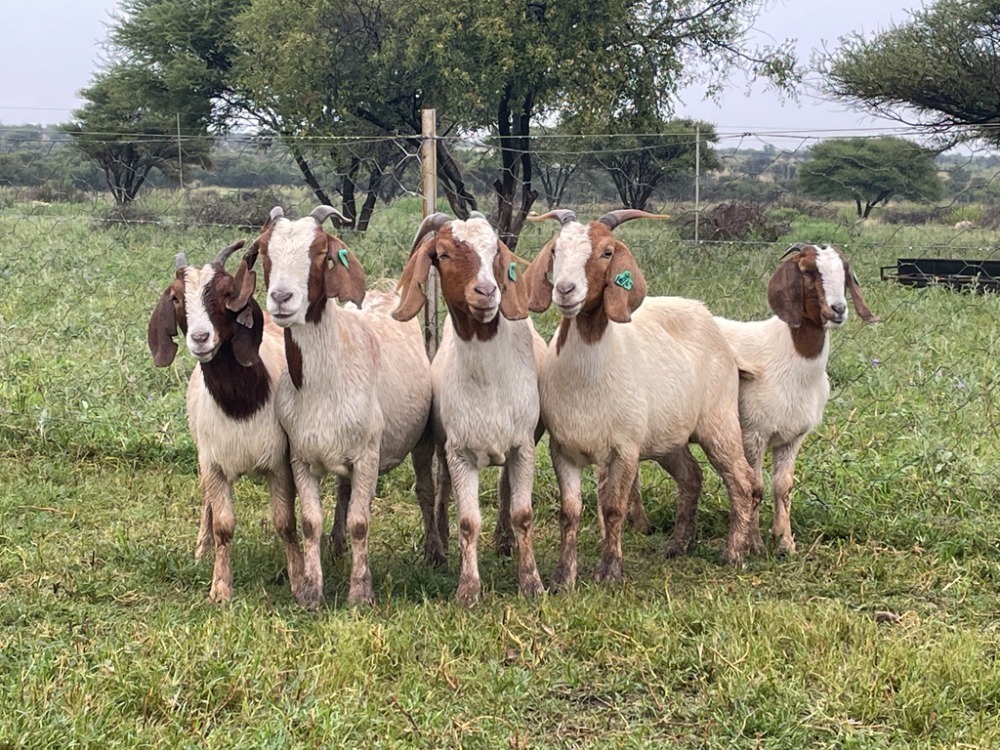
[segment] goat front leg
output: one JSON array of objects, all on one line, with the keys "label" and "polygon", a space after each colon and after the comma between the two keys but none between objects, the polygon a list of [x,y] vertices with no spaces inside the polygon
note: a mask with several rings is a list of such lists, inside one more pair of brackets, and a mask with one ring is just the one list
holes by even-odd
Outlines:
[{"label": "goat front leg", "polygon": [[[647,535],[652,533],[652,524],[645,509],[641,496],[641,473],[637,471],[629,493],[627,508],[627,521],[632,530],[640,534]],[[600,465],[596,470],[598,499],[606,490],[608,469]],[[602,516],[599,512],[598,519],[601,540],[603,540],[606,533]]]},{"label": "goat front leg", "polygon": [[351,541],[352,561],[348,599],[348,604],[374,604],[374,592],[368,554],[368,542],[370,530],[370,517],[371,501],[376,491],[379,463],[379,449],[377,444],[365,450],[355,461],[352,468],[350,504],[348,510],[347,526]]},{"label": "goat front leg", "polygon": [[434,481],[434,461],[435,447],[432,432],[428,428],[412,451],[411,456],[415,478],[415,489],[422,516],[424,531],[424,558],[426,562],[436,565],[443,565],[446,561],[446,552],[440,529],[439,512],[444,514],[445,526],[447,523],[446,506],[442,511],[436,503]]},{"label": "goat front leg", "polygon": [[204,502],[210,506],[211,510],[212,533],[215,547],[215,556],[212,582],[209,594],[209,599],[217,604],[231,601],[233,582],[231,563],[231,547],[235,524],[235,517],[233,509],[232,485],[217,467],[201,466],[200,479]]},{"label": "goat front leg", "polygon": [[667,549],[667,557],[675,557],[689,553],[693,545],[696,532],[697,512],[703,476],[700,466],[692,454],[687,444],[680,446],[661,458],[659,462],[676,483],[678,490],[675,523]]},{"label": "goat front leg", "polygon": [[623,580],[622,536],[629,495],[637,473],[639,462],[637,454],[629,454],[618,453],[608,467],[606,491],[599,499],[599,512],[603,518],[605,534],[601,544],[602,558],[594,577],[598,581],[608,580],[617,582]]},{"label": "goat front leg", "polygon": [[323,524],[323,512],[321,499],[320,478],[312,474],[308,466],[293,455],[291,463],[296,492],[299,498],[301,509],[303,544],[303,567],[297,592],[293,586],[293,594],[300,605],[311,610],[319,609],[323,602],[323,574],[321,562],[321,547]]},{"label": "goat front leg", "polygon": [[779,551],[784,554],[794,554],[796,547],[790,524],[790,494],[794,481],[794,471],[797,455],[806,436],[801,436],[790,443],[773,449],[772,479],[775,509],[772,529],[772,533],[778,544]]},{"label": "goat front leg", "polygon": [[291,590],[295,596],[302,578],[304,563],[297,530],[295,510],[295,486],[290,464],[283,461],[280,466],[271,473],[268,478],[270,492],[273,522],[276,532],[284,545],[287,569]]},{"label": "goat front leg", "polygon": [[459,603],[468,608],[473,607],[478,601],[481,590],[481,582],[478,569],[478,542],[481,531],[481,517],[478,498],[479,484],[479,472],[475,459],[469,457],[462,452],[446,447],[447,461],[456,499],[458,511],[460,551],[460,574],[456,597]]},{"label": "goat front leg", "polygon": [[570,461],[561,451],[557,442],[550,436],[550,452],[560,491],[560,518],[561,534],[560,557],[559,562],[552,576],[553,585],[560,590],[571,590],[575,585],[577,574],[577,541],[582,508],[581,485],[582,469]]},{"label": "goat front leg", "polygon": [[518,552],[518,582],[520,595],[527,597],[534,597],[543,592],[544,588],[538,571],[533,546],[532,535],[533,519],[532,494],[535,460],[534,442],[528,441],[519,446],[512,448],[507,454],[507,461],[502,473],[507,476],[510,502],[508,530],[512,530]]},{"label": "goat front leg", "polygon": [[206,555],[214,549],[214,537],[212,527],[212,509],[210,500],[202,492],[202,499],[198,534],[196,539],[195,560],[199,561]]}]

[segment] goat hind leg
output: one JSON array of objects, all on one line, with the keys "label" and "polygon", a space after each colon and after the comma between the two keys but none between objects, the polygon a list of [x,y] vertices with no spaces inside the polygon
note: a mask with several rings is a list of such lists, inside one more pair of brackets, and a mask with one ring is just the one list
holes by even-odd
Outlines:
[{"label": "goat hind leg", "polygon": [[685,443],[661,458],[659,462],[664,469],[674,480],[678,489],[678,496],[674,527],[667,549],[667,557],[675,557],[689,553],[693,545],[696,531],[697,509],[703,478],[701,468]]}]

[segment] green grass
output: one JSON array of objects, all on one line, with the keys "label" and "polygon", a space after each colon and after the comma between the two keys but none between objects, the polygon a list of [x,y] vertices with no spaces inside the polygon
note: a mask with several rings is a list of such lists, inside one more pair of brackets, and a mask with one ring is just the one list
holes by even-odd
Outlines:
[{"label": "green grass", "polygon": [[[997,519],[1000,301],[996,296],[913,289],[878,281],[878,268],[906,255],[996,256],[997,236],[958,237],[947,228],[834,225],[800,218],[790,238],[838,242],[861,278],[867,300],[884,321],[867,327],[855,318],[835,336],[830,368],[833,390],[824,423],[806,443],[798,463],[792,516],[800,553],[789,560],[765,556],[737,572],[717,565],[728,512],[720,482],[707,471],[696,553],[685,559],[665,560],[675,495],[670,481],[655,467],[643,467],[644,497],[658,532],[648,537],[625,534],[626,584],[603,588],[586,579],[598,560],[593,481],[588,481],[578,590],[529,602],[517,597],[514,566],[490,552],[496,472],[484,482],[483,603],[470,613],[452,603],[458,572],[454,537],[447,569],[430,569],[421,561],[420,521],[405,467],[382,479],[374,508],[371,551],[378,604],[368,611],[346,608],[348,563],[325,558],[327,606],[316,614],[300,610],[290,595],[262,484],[244,480],[238,487],[234,603],[218,608],[207,601],[212,564],[192,559],[198,511],[196,463],[183,412],[184,385],[193,363],[183,350],[171,368],[154,369],[143,341],[148,313],[170,278],[176,251],[202,263],[235,237],[221,228],[95,227],[82,207],[1,216],[0,291],[0,747],[590,747],[767,748],[1000,747],[1000,632],[1000,523]],[[619,230],[645,270],[652,292],[703,298],[719,314],[749,318],[765,316],[764,289],[783,246],[746,244],[692,246],[679,242],[668,225],[634,222]],[[397,274],[416,225],[417,201],[379,212],[368,235],[345,237],[372,277]],[[558,556],[557,494],[546,451],[540,449],[535,493],[537,552],[544,577]],[[530,258],[552,230],[554,225],[529,228],[517,250]],[[535,321],[549,335],[557,322],[551,311]]]}]

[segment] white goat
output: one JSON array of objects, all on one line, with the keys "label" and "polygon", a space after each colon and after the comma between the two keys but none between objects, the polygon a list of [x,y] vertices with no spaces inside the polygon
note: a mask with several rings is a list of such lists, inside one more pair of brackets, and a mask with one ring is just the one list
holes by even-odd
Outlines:
[{"label": "white goat", "polygon": [[[830,389],[826,368],[830,346],[829,333],[847,320],[846,294],[850,292],[857,315],[869,323],[877,320],[866,305],[859,285],[846,260],[830,245],[795,244],[787,251],[793,254],[781,264],[768,283],[768,304],[777,315],[764,321],[740,322],[716,317],[716,321],[737,357],[753,371],[753,377],[740,382],[740,415],[745,453],[759,484],[763,483],[762,472],[763,456],[770,447],[772,454],[772,487],[775,507],[772,532],[782,552],[793,553],[795,546],[790,524],[790,496],[797,453],[808,434],[820,424]],[[759,539],[759,526],[755,517],[754,532]]]},{"label": "white goat", "polygon": [[[426,558],[436,561],[445,559],[434,512],[433,461],[434,445],[429,423],[432,392],[430,370],[419,322],[400,323],[389,317],[397,296],[374,292],[365,299],[364,274],[359,263],[339,239],[322,231],[322,222],[337,211],[322,205],[311,216],[292,222],[276,207],[246,258],[251,265],[257,253],[262,258],[268,292],[266,305],[274,321],[284,328],[289,371],[278,386],[278,415],[289,437],[293,475],[301,504],[304,559],[303,579],[295,594],[300,604],[314,609],[324,601],[320,549],[323,521],[319,479],[327,472],[340,477],[338,495],[350,493],[346,521],[352,548],[352,568],[348,599],[351,604],[375,600],[368,558],[370,507],[379,474],[396,466],[412,453],[418,499],[423,513]],[[332,297],[364,304],[361,310],[338,306]]]},{"label": "white goat", "polygon": [[729,532],[722,560],[737,564],[747,551],[753,500],[753,474],[743,454],[738,416],[738,366],[706,307],[697,301],[665,297],[644,300],[646,284],[629,249],[610,234],[619,223],[636,218],[659,218],[638,210],[613,211],[586,225],[577,222],[574,212],[562,208],[538,218],[559,218],[562,229],[539,253],[526,273],[532,311],[542,312],[554,301],[563,316],[558,333],[552,339],[539,378],[542,418],[550,435],[550,448],[561,495],[561,557],[553,578],[556,586],[573,586],[577,570],[577,537],[581,508],[581,471],[591,462],[607,469],[606,491],[599,498],[606,534],[602,540],[602,560],[595,574],[596,580],[622,579],[621,535],[628,499],[641,459],[655,459],[677,480],[680,492],[677,519],[669,550],[671,554],[686,552],[693,540],[696,504],[702,476],[687,443],[699,442],[725,483],[731,500]]},{"label": "white goat", "polygon": [[528,318],[527,301],[513,255],[481,214],[462,222],[438,212],[427,217],[420,226],[400,283],[402,301],[393,315],[397,320],[410,320],[422,310],[427,300],[419,285],[426,283],[432,265],[440,274],[442,295],[448,308],[441,344],[431,365],[433,384],[433,418],[440,466],[438,511],[443,514],[453,482],[457,500],[460,532],[461,570],[456,599],[467,607],[475,605],[481,590],[477,552],[481,523],[479,504],[479,469],[492,465],[503,465],[497,540],[512,526],[518,550],[518,581],[521,594],[533,597],[543,590],[532,547],[532,490],[539,411],[536,356],[544,357],[545,345]]},{"label": "white goat", "polygon": [[190,431],[197,447],[202,498],[202,512],[196,552],[198,559],[215,545],[215,561],[210,597],[214,602],[228,601],[232,595],[231,543],[235,525],[232,484],[245,474],[264,474],[269,481],[273,522],[285,546],[290,582],[295,588],[304,565],[297,535],[294,508],[294,485],[289,463],[287,439],[275,412],[275,386],[286,369],[282,331],[267,320],[253,297],[256,275],[243,264],[234,279],[223,267],[229,256],[244,244],[240,241],[224,249],[213,261],[202,268],[188,266],[183,254],[177,255],[175,279],[161,297],[149,321],[147,339],[156,367],[168,366],[174,359],[178,347],[174,340],[178,326],[185,335],[186,346],[199,362],[190,377],[187,392],[187,414]]}]

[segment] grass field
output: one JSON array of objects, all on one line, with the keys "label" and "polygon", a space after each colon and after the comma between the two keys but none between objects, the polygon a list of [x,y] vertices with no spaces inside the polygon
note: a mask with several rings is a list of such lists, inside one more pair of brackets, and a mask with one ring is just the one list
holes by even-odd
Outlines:
[{"label": "grass field", "polygon": [[[598,556],[593,481],[588,482],[578,590],[533,601],[518,598],[514,565],[493,555],[487,530],[481,562],[485,594],[478,608],[466,612],[451,601],[458,575],[454,533],[448,568],[433,570],[423,564],[420,524],[407,467],[382,479],[373,511],[372,560],[378,604],[370,610],[346,608],[347,562],[325,558],[327,606],[316,614],[300,610],[289,592],[281,547],[272,533],[264,485],[245,480],[237,487],[234,603],[218,608],[207,601],[212,564],[192,559],[199,506],[195,454],[185,423],[182,394],[193,362],[183,349],[171,369],[155,370],[144,344],[145,323],[179,251],[202,263],[239,235],[219,228],[97,227],[80,206],[0,214],[0,627],[0,747],[589,747],[766,748],[999,747],[1000,743],[1000,522],[996,513],[1000,475],[1000,300],[995,296],[912,289],[879,280],[878,267],[905,255],[997,256],[998,238],[935,227],[841,226],[800,218],[788,239],[837,242],[851,260],[880,323],[868,327],[854,317],[836,334],[830,368],[833,390],[825,420],[800,453],[792,516],[800,553],[792,558],[760,557],[738,572],[717,564],[728,511],[720,482],[707,471],[697,550],[682,560],[664,558],[675,495],[670,481],[654,467],[643,468],[644,496],[658,533],[625,537],[626,584],[605,588],[587,580]],[[745,318],[764,317],[766,281],[786,243],[690,246],[662,224],[632,222],[619,230],[645,270],[652,292],[703,298],[716,313]],[[417,222],[414,203],[379,213],[365,237],[345,237],[372,277],[397,273]],[[535,494],[537,553],[544,578],[557,559],[557,494],[546,451],[540,449]],[[517,251],[532,257],[553,227],[528,230]],[[483,485],[484,529],[493,529],[495,473]],[[535,322],[548,335],[558,322],[552,310]]]}]

